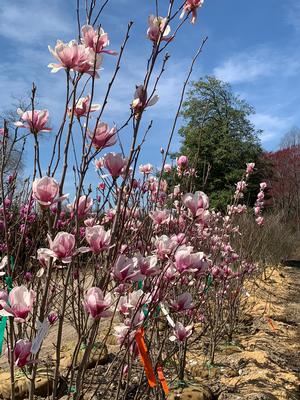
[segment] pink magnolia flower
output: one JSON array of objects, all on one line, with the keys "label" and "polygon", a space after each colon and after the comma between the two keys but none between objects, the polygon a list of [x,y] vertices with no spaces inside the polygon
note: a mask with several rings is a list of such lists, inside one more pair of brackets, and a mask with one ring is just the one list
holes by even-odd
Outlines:
[{"label": "pink magnolia flower", "polygon": [[134,99],[131,104],[131,107],[136,117],[137,118],[146,107],[148,107],[152,106],[157,103],[158,99],[159,101],[159,96],[157,95],[152,96],[149,100],[147,97],[148,97],[147,92],[144,87],[143,85],[139,85],[138,87],[137,85],[134,95]]},{"label": "pink magnolia flower", "polygon": [[247,163],[246,166],[246,173],[249,174],[253,172],[255,167],[255,163]]},{"label": "pink magnolia flower", "polygon": [[[102,105],[98,104],[91,104],[91,97],[92,96],[88,95],[85,97],[79,98],[76,102],[74,109],[74,113],[77,118],[79,118],[83,116],[87,116],[88,114],[96,111],[100,109]],[[68,115],[71,116],[72,114],[72,108],[68,108]]]},{"label": "pink magnolia flower", "polygon": [[167,224],[170,220],[170,211],[168,210],[158,210],[151,212],[149,215],[150,217],[153,221],[155,225],[159,226],[165,224]]},{"label": "pink magnolia flower", "polygon": [[120,282],[134,281],[138,281],[142,279],[143,277],[138,269],[135,268],[133,260],[121,254],[118,258],[113,268],[113,270],[112,274],[114,278]]},{"label": "pink magnolia flower", "polygon": [[149,27],[147,31],[147,35],[150,40],[156,44],[161,36],[161,40],[167,41],[171,40],[171,37],[167,37],[169,34],[171,30],[170,26],[167,23],[167,18],[157,17],[153,15],[149,15],[148,21]]},{"label": "pink magnolia flower", "polygon": [[100,28],[96,30],[90,25],[84,25],[81,30],[82,32],[82,36],[83,36],[82,40],[86,47],[92,48],[95,53],[106,53],[112,55],[117,55],[118,53],[114,51],[110,50],[103,49],[109,45],[108,33],[107,35],[102,28]]},{"label": "pink magnolia flower", "polygon": [[49,207],[56,202],[61,201],[68,197],[68,195],[64,195],[58,198],[59,190],[59,184],[54,180],[56,179],[46,176],[39,179],[35,179],[32,189],[33,193],[32,196],[41,206],[45,207]]},{"label": "pink magnolia flower", "polygon": [[236,192],[244,192],[246,190],[247,184],[245,181],[239,181],[238,183],[237,181],[236,188]]},{"label": "pink magnolia flower", "polygon": [[165,164],[164,167],[164,172],[166,173],[170,173],[172,170],[172,166],[169,164]]},{"label": "pink magnolia flower", "polygon": [[172,341],[179,340],[177,341],[181,342],[185,341],[188,337],[190,337],[193,331],[193,325],[189,325],[185,327],[184,326],[182,323],[178,322],[176,322],[175,327],[173,333],[174,333],[169,339]]},{"label": "pink magnolia flower", "polygon": [[188,158],[187,156],[181,155],[181,156],[177,158],[177,164],[180,169],[184,169],[187,168],[188,164]]},{"label": "pink magnolia flower", "polygon": [[193,306],[192,301],[192,297],[190,293],[186,292],[180,295],[179,295],[175,301],[171,302],[171,308],[175,311],[179,312],[187,310],[192,308]]},{"label": "pink magnolia flower", "polygon": [[109,153],[104,156],[104,165],[108,170],[110,174],[113,178],[118,178],[121,174],[123,169],[126,165],[127,163],[127,159],[124,159],[120,153],[116,153],[112,152],[113,153]]},{"label": "pink magnolia flower", "polygon": [[16,322],[24,322],[31,311],[33,307],[33,303],[35,299],[35,294],[33,290],[29,290],[24,286],[17,286],[11,290],[8,296],[8,302],[4,298],[0,300],[0,307],[1,305],[0,314],[2,316],[14,316]]},{"label": "pink magnolia flower", "polygon": [[21,128],[25,128],[29,129],[31,133],[36,134],[40,132],[47,132],[51,131],[51,128],[47,127],[46,126],[49,118],[49,114],[48,110],[43,110],[23,111],[19,108],[18,107],[17,112],[20,117],[22,121],[18,121],[14,123],[14,125]]},{"label": "pink magnolia flower", "polygon": [[31,349],[32,343],[27,340],[21,339],[16,342],[13,353],[14,360],[15,366],[21,368],[30,363],[29,359],[31,354]]},{"label": "pink magnolia flower", "polygon": [[97,150],[112,146],[117,142],[117,130],[115,126],[113,126],[110,130],[108,124],[102,122],[98,124],[97,125],[93,133],[89,131],[89,136],[92,142],[92,144]]},{"label": "pink magnolia flower", "polygon": [[139,269],[142,275],[145,276],[152,276],[156,275],[160,273],[160,268],[159,266],[157,257],[155,256],[142,257],[140,253],[137,256],[133,258],[133,261],[136,269]]},{"label": "pink magnolia flower", "polygon": [[183,10],[180,16],[180,18],[183,18],[186,13],[192,13],[192,17],[191,22],[193,25],[196,21],[197,17],[197,9],[201,7],[203,5],[204,1],[205,0],[186,0],[185,4],[184,5]]},{"label": "pink magnolia flower", "polygon": [[153,171],[153,165],[149,163],[148,164],[142,165],[139,166],[139,171],[144,174],[148,175],[149,174]]},{"label": "pink magnolia flower", "polygon": [[85,195],[81,195],[78,202],[76,198],[75,198],[72,204],[68,205],[68,207],[72,213],[76,213],[79,219],[84,218],[90,211],[93,205],[93,199]]},{"label": "pink magnolia flower", "polygon": [[177,245],[177,242],[165,235],[156,238],[155,243],[155,244],[157,255],[160,259],[166,259],[173,251]]},{"label": "pink magnolia flower", "polygon": [[187,271],[194,271],[194,272],[201,268],[203,263],[202,262],[204,255],[204,253],[200,252],[196,253],[192,253],[194,247],[190,246],[182,246],[177,249],[177,250],[175,254],[175,264],[176,268],[179,273],[183,273]]},{"label": "pink magnolia flower", "polygon": [[54,260],[58,259],[64,263],[70,263],[73,256],[79,252],[89,251],[89,248],[80,248],[75,251],[75,236],[69,233],[65,232],[59,232],[53,240],[48,236],[49,243],[50,245],[50,249],[43,248],[39,250],[39,254],[45,257],[46,256],[54,258]]},{"label": "pink magnolia flower", "polygon": [[47,66],[52,69],[51,72],[54,73],[58,72],[61,69],[73,70],[82,73],[87,73],[93,76],[98,77],[97,71],[100,67],[102,62],[102,58],[103,58],[101,54],[97,54],[91,49],[86,47],[82,44],[78,44],[75,40],[70,41],[69,43],[65,43],[59,40],[58,40],[53,50],[49,45],[48,47],[50,52],[60,63],[56,64],[52,63]]},{"label": "pink magnolia flower", "polygon": [[264,221],[265,222],[263,217],[261,216],[260,216],[255,219],[255,220],[257,224],[261,226],[264,225]]},{"label": "pink magnolia flower", "polygon": [[112,303],[111,295],[109,293],[104,297],[103,293],[101,289],[97,287],[91,287],[84,296],[83,305],[86,311],[95,319],[99,319],[103,317],[109,317],[111,314],[110,307]]},{"label": "pink magnolia flower", "polygon": [[106,232],[102,225],[94,225],[96,226],[86,228],[85,236],[88,243],[91,249],[94,253],[98,253],[104,250],[108,249],[111,237],[110,234],[110,230]]},{"label": "pink magnolia flower", "polygon": [[135,310],[138,305],[145,304],[146,300],[146,298],[142,300],[142,296],[144,295],[144,292],[140,289],[136,291],[134,291],[124,296],[121,296],[117,307],[118,311],[125,315],[129,315],[131,310]]},{"label": "pink magnolia flower", "polygon": [[183,197],[183,202],[185,206],[189,209],[193,216],[197,216],[201,214],[202,213],[204,209],[208,209],[209,205],[209,201],[208,197],[204,192],[198,191],[194,194],[190,193],[186,193]]}]

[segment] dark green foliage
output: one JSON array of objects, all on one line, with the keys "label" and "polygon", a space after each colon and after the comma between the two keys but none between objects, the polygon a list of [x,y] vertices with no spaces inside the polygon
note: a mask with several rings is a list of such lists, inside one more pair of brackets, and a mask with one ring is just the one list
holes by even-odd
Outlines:
[{"label": "dark green foliage", "polygon": [[[257,131],[248,118],[255,111],[248,104],[233,93],[230,85],[212,77],[208,76],[193,83],[183,106],[182,115],[184,119],[184,125],[180,128],[179,133],[182,138],[180,153],[189,156],[190,165],[196,167],[198,176],[195,181],[195,189],[205,191],[210,197],[212,206],[219,208],[224,208],[231,198],[235,187],[235,183],[241,179],[246,167],[246,163],[251,162],[258,164],[262,153],[259,137],[260,131]],[[259,187],[260,174],[256,173],[249,183],[249,202],[253,203]]]}]

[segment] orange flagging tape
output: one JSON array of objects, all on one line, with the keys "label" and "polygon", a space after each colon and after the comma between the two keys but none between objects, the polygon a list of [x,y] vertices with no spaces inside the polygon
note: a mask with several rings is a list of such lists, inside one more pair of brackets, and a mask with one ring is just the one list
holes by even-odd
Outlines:
[{"label": "orange flagging tape", "polygon": [[276,331],[276,328],[273,322],[270,317],[267,317],[267,321],[273,331]]},{"label": "orange flagging tape", "polygon": [[159,365],[158,364],[157,369],[158,377],[165,395],[167,395],[169,394],[169,390],[167,382],[163,373],[162,367]]},{"label": "orange flagging tape", "polygon": [[143,364],[148,383],[150,387],[155,387],[156,385],[156,380],[154,371],[149,357],[147,348],[146,344],[144,340],[144,330],[145,329],[141,328],[136,332],[135,337],[139,352],[142,364]]}]

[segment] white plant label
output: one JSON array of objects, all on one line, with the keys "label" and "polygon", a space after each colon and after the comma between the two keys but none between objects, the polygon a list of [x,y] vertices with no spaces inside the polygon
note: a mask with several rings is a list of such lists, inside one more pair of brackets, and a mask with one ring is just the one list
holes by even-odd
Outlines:
[{"label": "white plant label", "polygon": [[41,322],[36,335],[32,343],[31,349],[31,353],[34,355],[37,354],[40,349],[41,346],[44,339],[48,333],[50,325],[49,321],[46,319],[42,324]]}]

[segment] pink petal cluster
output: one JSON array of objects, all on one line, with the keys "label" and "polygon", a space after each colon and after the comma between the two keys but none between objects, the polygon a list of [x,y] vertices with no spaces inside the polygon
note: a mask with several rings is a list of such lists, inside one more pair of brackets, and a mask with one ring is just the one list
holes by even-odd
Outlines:
[{"label": "pink petal cluster", "polygon": [[49,114],[48,110],[43,110],[23,111],[19,108],[18,107],[17,112],[20,117],[21,121],[18,121],[14,123],[14,125],[21,128],[25,128],[29,129],[31,133],[36,134],[40,132],[48,132],[52,129],[46,126],[49,118]]},{"label": "pink petal cluster", "polygon": [[178,322],[176,322],[173,333],[174,333],[169,339],[172,341],[179,340],[177,341],[182,342],[192,335],[193,329],[193,325],[189,325],[185,327],[182,323]]},{"label": "pink petal cluster", "polygon": [[105,50],[105,49],[109,44],[108,34],[104,32],[105,31],[101,28],[100,28],[96,30],[90,25],[84,25],[81,30],[82,32],[82,40],[85,45],[85,46],[90,48],[96,53],[106,53],[112,55],[117,55],[118,53],[114,51],[110,50]]},{"label": "pink petal cluster", "polygon": [[90,211],[93,205],[93,199],[85,195],[83,195],[79,197],[79,201],[75,198],[72,204],[68,205],[68,207],[72,213],[77,215],[79,219],[86,217],[86,216]]},{"label": "pink petal cluster", "polygon": [[128,160],[122,157],[121,153],[116,153],[112,152],[107,154],[104,157],[104,165],[108,170],[110,174],[113,178],[117,178],[122,174],[123,170],[126,165]]},{"label": "pink petal cluster", "polygon": [[98,123],[94,131],[94,132],[87,131],[89,132],[89,136],[92,142],[92,144],[97,150],[112,146],[117,142],[117,130],[115,126],[114,126],[110,129],[107,123],[101,122],[102,123]]},{"label": "pink petal cluster", "polygon": [[78,72],[82,74],[87,73],[93,76],[98,77],[97,71],[100,67],[102,62],[102,54],[97,54],[90,48],[82,44],[78,44],[75,40],[70,41],[69,43],[65,43],[59,40],[58,40],[53,50],[49,45],[48,47],[50,52],[58,61],[58,63],[52,63],[47,66],[51,68],[51,72],[56,73],[61,69],[72,70]]},{"label": "pink petal cluster", "polygon": [[50,249],[44,248],[39,249],[39,256],[44,258],[51,257],[55,260],[57,259],[64,263],[71,263],[72,257],[76,254],[75,247],[75,236],[67,232],[59,232],[55,237],[53,241],[50,236],[48,236],[49,244]]},{"label": "pink petal cluster", "polygon": [[193,25],[196,21],[197,17],[197,9],[201,7],[203,5],[204,1],[205,0],[186,0],[185,4],[184,5],[183,10],[180,16],[180,18],[183,18],[186,13],[192,13],[192,17],[191,22]]},{"label": "pink petal cluster", "polygon": [[5,298],[4,294],[1,297],[0,304],[1,308],[0,311],[0,315],[5,316],[14,316],[16,322],[24,322],[33,308],[33,304],[35,299],[35,294],[33,290],[29,290],[24,286],[17,286],[10,291],[9,295]]},{"label": "pink petal cluster", "polygon": [[14,360],[15,366],[21,368],[30,363],[29,359],[31,354],[31,349],[32,343],[27,340],[21,339],[16,342],[13,353]]},{"label": "pink petal cluster", "polygon": [[98,253],[107,249],[108,249],[110,242],[111,237],[110,234],[110,230],[106,232],[102,225],[94,225],[96,226],[88,227],[86,228],[85,235],[87,241],[91,249],[94,253]]},{"label": "pink petal cluster", "polygon": [[[91,97],[92,96],[88,95],[87,96],[80,98],[77,100],[73,111],[76,117],[79,118],[83,116],[87,116],[88,114],[96,111],[100,109],[101,105],[99,104],[91,104]],[[68,115],[71,116],[72,114],[72,108],[68,108]]]},{"label": "pink petal cluster", "polygon": [[193,216],[197,216],[201,214],[204,210],[208,209],[209,205],[209,201],[208,197],[204,192],[198,191],[194,194],[190,193],[186,193],[183,197],[183,203],[190,211]]},{"label": "pink petal cluster", "polygon": [[167,23],[167,18],[159,17],[153,16],[155,15],[150,15],[148,19],[148,21],[149,27],[147,31],[147,35],[150,40],[155,43],[157,43],[159,39],[167,41],[172,39],[167,37],[169,34],[171,30],[170,26]]},{"label": "pink petal cluster", "polygon": [[152,105],[156,104],[159,99],[159,95],[156,95],[152,96],[149,100],[148,97],[147,92],[143,85],[139,85],[138,87],[137,85],[134,95],[134,99],[131,104],[131,107],[134,113],[136,118],[138,118],[142,111],[147,107],[154,106]]},{"label": "pink petal cluster", "polygon": [[84,296],[83,305],[86,311],[95,319],[99,319],[103,317],[109,317],[111,314],[110,307],[112,303],[111,295],[108,293],[105,297],[101,289],[97,287],[91,287]]},{"label": "pink petal cluster", "polygon": [[48,177],[46,176],[42,178],[38,178],[33,182],[32,191],[32,195],[33,199],[37,201],[41,206],[45,207],[49,207],[56,202],[64,200],[69,195],[64,195],[58,198],[59,190],[59,185],[54,178]]}]

